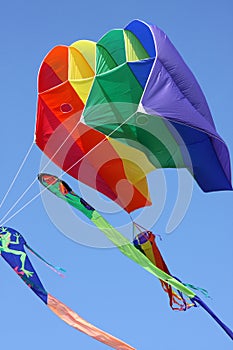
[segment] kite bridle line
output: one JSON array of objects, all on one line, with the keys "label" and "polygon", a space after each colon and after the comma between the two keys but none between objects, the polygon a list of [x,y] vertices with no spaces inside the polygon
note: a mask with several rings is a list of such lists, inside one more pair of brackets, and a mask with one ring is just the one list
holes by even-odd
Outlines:
[{"label": "kite bridle line", "polygon": [[14,184],[17,179],[19,174],[23,167],[27,159],[28,158],[34,144],[34,141],[33,141],[30,146],[22,162],[19,167],[17,172],[11,183],[9,187],[0,204],[0,208],[1,208],[5,201]]},{"label": "kite bridle line", "polygon": [[[30,204],[44,192],[44,190],[40,191],[40,193],[36,195],[19,209],[5,221],[3,223],[3,221],[10,213],[24,196],[37,180],[37,176],[23,193],[16,201],[4,216],[1,218],[0,223],[1,225],[5,225],[5,224],[19,213]],[[85,154],[80,158],[70,167],[65,171],[61,172],[60,179],[63,176],[81,161],[94,150],[103,143],[108,140],[109,137],[113,134],[133,117],[138,111],[138,109],[133,113],[113,130],[107,135],[105,135],[103,139],[99,142]],[[52,156],[41,170],[42,173],[45,169],[51,162],[56,155],[61,149],[71,136],[77,127],[83,120],[81,117],[80,119],[75,125],[72,130],[66,138],[58,148]],[[14,182],[19,174],[19,170],[15,177]],[[30,148],[35,144],[34,140]],[[25,159],[24,164],[27,158],[25,155]],[[14,184],[12,184],[11,189],[13,185]],[[8,192],[9,194],[9,189]]]},{"label": "kite bridle line", "polygon": [[[44,171],[49,164],[50,164],[52,160],[61,149],[75,130],[81,121],[82,120],[79,120],[65,139],[52,156],[44,166],[41,171]],[[24,164],[25,163],[32,148],[35,143],[35,139],[34,139],[25,157],[10,186],[6,194],[3,199],[2,203],[2,205],[10,191],[14,184]],[[37,176],[22,194],[16,201],[4,216],[1,218],[0,223],[2,222],[15,207],[24,196],[29,190],[37,180]],[[7,220],[7,222],[13,217],[17,214],[35,199],[39,196],[37,195],[34,197],[20,209],[12,216]]]}]

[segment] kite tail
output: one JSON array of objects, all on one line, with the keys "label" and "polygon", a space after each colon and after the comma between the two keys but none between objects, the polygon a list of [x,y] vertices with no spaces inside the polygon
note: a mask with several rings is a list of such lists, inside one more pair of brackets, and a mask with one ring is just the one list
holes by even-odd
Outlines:
[{"label": "kite tail", "polygon": [[120,350],[134,350],[136,349],[122,341],[94,326],[82,318],[75,312],[67,306],[54,297],[48,293],[47,305],[51,311],[52,311],[60,318],[69,325],[78,330],[103,343],[115,349]]},{"label": "kite tail", "polygon": [[202,299],[200,299],[196,294],[194,298],[192,298],[192,301],[197,302],[201,307],[207,311],[210,316],[214,319],[232,340],[233,340],[233,333],[231,329],[223,323],[211,309],[204,303]]},{"label": "kite tail", "polygon": [[47,261],[40,255],[34,250],[26,243],[25,245],[28,249],[29,251],[35,255],[42,261],[50,268],[55,272],[61,276],[62,277],[64,277],[64,274],[61,272],[65,272],[67,271],[62,268],[58,266],[53,265]]},{"label": "kite tail", "polygon": [[198,287],[188,283],[184,283],[184,285],[191,289],[196,290],[202,293],[206,298],[210,298],[210,296],[207,290],[203,288]]}]

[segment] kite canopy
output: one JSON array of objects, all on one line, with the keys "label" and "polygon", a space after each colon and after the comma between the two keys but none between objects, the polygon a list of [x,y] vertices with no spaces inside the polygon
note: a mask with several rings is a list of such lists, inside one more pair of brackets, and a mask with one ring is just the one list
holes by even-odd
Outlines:
[{"label": "kite canopy", "polygon": [[232,189],[231,182],[229,153],[226,145],[217,132],[205,98],[194,76],[164,32],[154,25],[135,19],[123,29],[111,30],[96,43],[85,40],[78,41],[69,46],[57,46],[50,51],[42,63],[38,79],[38,103],[36,132],[36,142],[40,149],[60,167],[72,176],[102,193],[112,199],[128,212],[151,204],[146,175],[157,168],[188,168],[204,192]]}]

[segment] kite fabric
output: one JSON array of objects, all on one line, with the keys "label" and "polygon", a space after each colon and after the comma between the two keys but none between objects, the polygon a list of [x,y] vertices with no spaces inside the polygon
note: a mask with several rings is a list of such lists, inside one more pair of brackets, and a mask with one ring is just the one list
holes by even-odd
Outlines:
[{"label": "kite fabric", "polygon": [[196,79],[165,33],[155,25],[139,20],[133,20],[123,29],[115,29],[108,32],[96,43],[88,40],[80,40],[69,46],[56,46],[47,55],[42,62],[38,77],[38,99],[35,141],[38,146],[49,158],[70,175],[102,193],[117,203],[128,212],[151,204],[146,175],[157,168],[187,168],[204,192],[232,190],[229,153],[226,145],[216,130],[214,122],[204,95]]},{"label": "kite fabric", "polygon": [[[160,256],[159,268],[156,260],[152,261],[142,252],[137,248],[117,230],[109,223],[90,205],[82,198],[75,193],[70,187],[70,186],[56,176],[48,174],[42,173],[38,175],[39,182],[51,192],[81,212],[92,221],[97,228],[104,233],[109,240],[113,242],[122,253],[141,266],[150,273],[158,278],[164,286],[168,285],[176,289],[181,297],[182,299],[182,293],[189,298],[194,307],[197,303],[205,309],[230,337],[233,341],[233,333],[208,307],[191,289],[176,278],[170,275],[161,255]],[[187,304],[185,300],[182,300],[185,306],[185,303],[188,309],[191,305]]]},{"label": "kite fabric", "polygon": [[134,350],[136,349],[109,334],[94,326],[82,318],[75,312],[67,306],[47,292],[41,282],[27,255],[24,248],[27,244],[23,236],[17,231],[8,227],[0,227],[0,254],[3,258],[19,276],[32,290],[48,307],[52,311],[61,319],[74,328],[107,345],[114,349],[123,350]]}]

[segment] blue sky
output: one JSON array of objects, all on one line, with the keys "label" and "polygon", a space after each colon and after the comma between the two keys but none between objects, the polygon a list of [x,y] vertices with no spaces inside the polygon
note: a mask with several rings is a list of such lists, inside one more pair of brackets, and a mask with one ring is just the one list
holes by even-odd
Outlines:
[{"label": "blue sky", "polygon": [[[135,18],[154,23],[165,31],[195,75],[205,94],[219,133],[228,145],[231,155],[233,148],[233,128],[232,107],[233,73],[232,59],[233,55],[233,3],[229,0],[218,2],[198,0],[194,1],[165,0],[138,2],[120,0],[116,3],[106,2],[48,1],[42,0],[37,3],[26,1],[5,3],[1,7],[0,18],[1,40],[1,156],[2,171],[0,191],[0,200],[4,197],[25,155],[33,140],[37,97],[37,73],[44,56],[55,46],[61,44],[68,45],[79,39],[88,39],[96,41],[105,33],[114,28],[121,28]],[[67,269],[66,279],[61,279],[32,255],[31,260],[47,290],[53,295],[75,310],[88,321],[133,345],[139,350],[150,350],[187,349],[230,349],[232,345],[230,340],[208,315],[200,308],[181,313],[170,311],[167,298],[156,279],[124,256],[115,248],[99,249],[75,242],[64,236],[49,218],[40,196],[6,224],[20,231],[32,247],[51,262]],[[164,233],[177,193],[177,174],[165,170],[167,193],[160,215],[156,212],[154,231],[162,234],[163,238],[159,246],[172,273],[184,281],[207,289],[212,299],[205,301],[226,324],[233,327],[233,303],[232,299],[233,277],[232,268],[233,218],[232,213],[233,201],[232,192],[203,193],[194,182],[191,201],[186,214],[178,227],[170,234]],[[108,349],[104,345],[72,329],[50,312],[32,292],[20,280],[2,259],[0,266],[1,286],[1,346],[10,350],[16,347],[22,349],[76,349],[89,350]],[[39,171],[42,155],[40,150],[34,146],[25,165],[1,209],[1,218],[31,183]],[[25,197],[10,214],[19,209],[39,192],[39,186],[36,182]],[[120,219],[126,220],[125,214],[118,212],[107,217],[116,227]],[[154,176],[150,180],[153,195],[158,202],[159,187]],[[88,235],[89,225],[76,228],[77,234]],[[94,230],[98,241],[100,233]],[[54,201],[54,211],[59,210]]]}]

